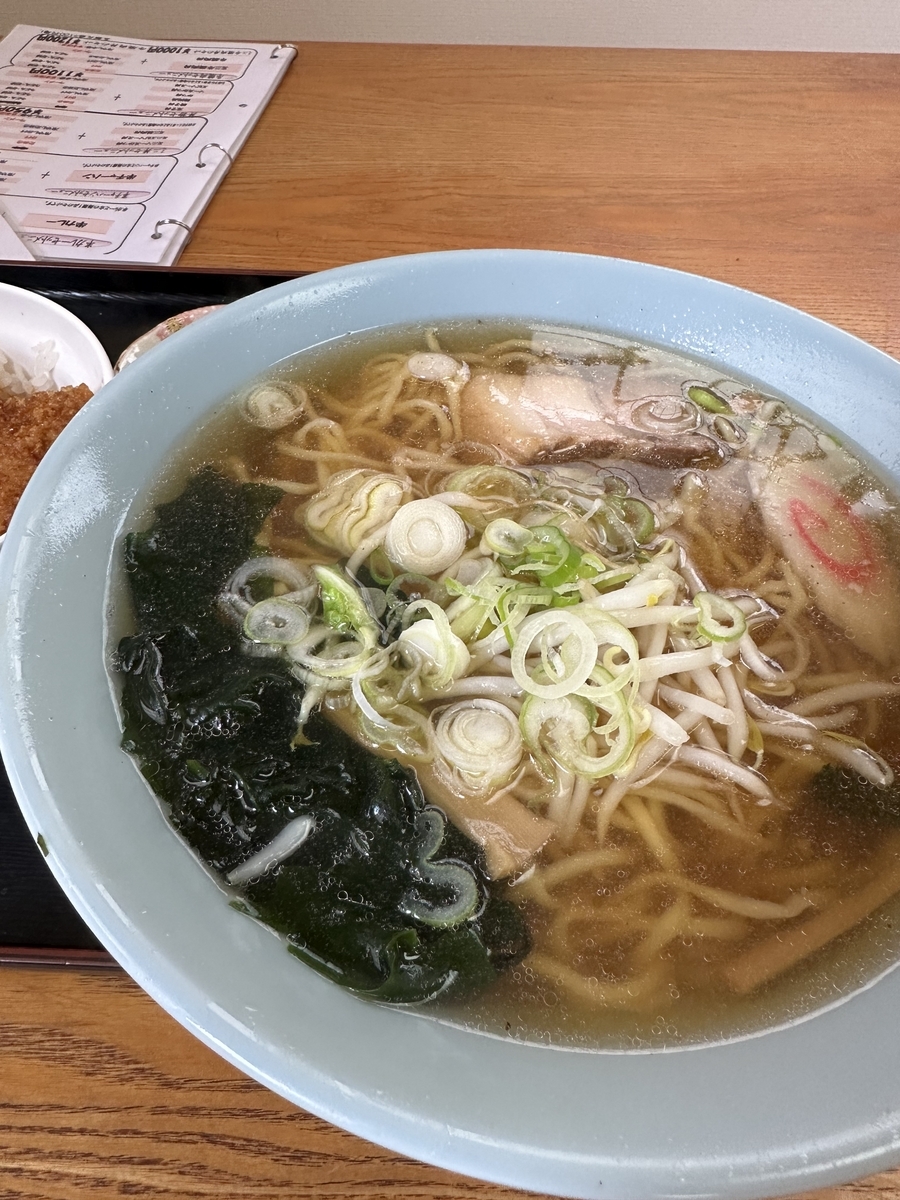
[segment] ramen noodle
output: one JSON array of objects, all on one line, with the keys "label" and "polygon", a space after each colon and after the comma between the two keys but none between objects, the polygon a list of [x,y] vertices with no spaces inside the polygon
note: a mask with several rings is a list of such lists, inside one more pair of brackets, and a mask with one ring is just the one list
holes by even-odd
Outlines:
[{"label": "ramen noodle", "polygon": [[638,1046],[728,1034],[784,1019],[855,988],[895,956],[891,901],[900,888],[900,797],[894,787],[898,608],[896,498],[872,466],[780,396],[670,352],[587,331],[462,327],[396,333],[310,357],[253,386],[189,448],[190,478],[175,470],[153,524],[125,546],[138,629],[119,649],[126,741],[178,827],[251,915],[275,927],[301,959],[364,996],[401,1003],[436,1001],[451,1016],[519,1036]]}]

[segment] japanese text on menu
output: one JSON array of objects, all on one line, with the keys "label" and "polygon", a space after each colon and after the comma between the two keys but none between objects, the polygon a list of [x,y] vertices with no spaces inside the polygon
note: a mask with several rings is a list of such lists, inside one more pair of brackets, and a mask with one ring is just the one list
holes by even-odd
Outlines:
[{"label": "japanese text on menu", "polygon": [[[0,43],[0,195],[21,239],[44,257],[109,258],[132,261],[162,261],[165,250],[153,244],[157,220],[185,220],[216,174],[221,177],[236,146],[243,140],[288,64],[267,45],[160,44],[21,26]],[[121,254],[126,242],[139,230],[135,243]]]}]

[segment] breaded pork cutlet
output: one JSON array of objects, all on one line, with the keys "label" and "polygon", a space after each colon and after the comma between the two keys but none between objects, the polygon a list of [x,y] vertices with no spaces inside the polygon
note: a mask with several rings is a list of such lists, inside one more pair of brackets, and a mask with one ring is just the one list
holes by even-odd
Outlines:
[{"label": "breaded pork cutlet", "polygon": [[91,398],[92,392],[85,384],[25,395],[18,395],[0,389],[0,532],[5,532],[15,506],[34,470],[54,440],[79,409]]}]

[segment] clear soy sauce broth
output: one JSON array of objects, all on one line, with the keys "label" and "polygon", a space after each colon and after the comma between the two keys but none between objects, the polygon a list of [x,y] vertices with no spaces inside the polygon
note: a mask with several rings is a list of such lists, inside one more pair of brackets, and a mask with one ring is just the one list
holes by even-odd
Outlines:
[{"label": "clear soy sauce broth", "polygon": [[[698,784],[663,771],[622,801],[598,843],[597,816],[609,778],[599,779],[566,846],[550,840],[531,871],[519,872],[503,890],[523,911],[533,940],[533,952],[482,995],[454,1002],[438,1000],[417,1011],[492,1034],[574,1048],[642,1049],[705,1042],[746,1035],[802,1016],[851,994],[897,961],[899,903],[891,897],[811,954],[766,978],[763,951],[824,912],[831,912],[898,867],[900,824],[843,803],[823,803],[813,783],[831,760],[820,744],[765,736],[757,762],[751,747],[743,757],[770,787],[773,802],[760,805],[736,784],[701,775]],[[754,465],[806,460],[835,470],[835,485],[891,571],[898,560],[897,497],[858,452],[848,450],[804,414],[754,381],[733,379],[713,365],[605,335],[498,324],[460,323],[437,330],[439,351],[468,361],[472,375],[489,369],[513,376],[551,371],[586,380],[632,417],[646,397],[688,397],[688,385],[721,400],[720,409],[701,407],[696,431],[721,447],[712,467],[670,461],[665,451],[630,458],[627,439],[643,435],[626,425],[620,455],[546,464],[547,470],[611,471],[651,505],[658,518],[657,545],[674,536],[709,590],[758,595],[770,613],[752,630],[761,653],[781,665],[785,678],[776,685],[747,675],[744,683],[772,707],[785,708],[852,681],[896,683],[900,649],[900,630],[878,659],[855,644],[840,621],[824,612],[762,511]],[[205,426],[167,472],[153,499],[171,499],[198,465],[211,463],[241,481],[270,481],[290,489],[265,527],[268,552],[308,562],[334,563],[341,557],[309,536],[301,519],[304,505],[337,469],[408,470],[425,494],[440,490],[442,471],[428,465],[434,456],[453,454],[461,465],[482,461],[479,450],[447,435],[448,423],[420,415],[385,421],[377,400],[388,372],[371,367],[373,360],[434,349],[423,330],[402,329],[348,340],[281,364],[270,378],[302,384],[311,402],[305,420],[273,432],[247,423],[241,397]],[[900,764],[896,701],[889,696],[826,706],[826,716],[845,709],[840,737],[864,744],[894,767]],[[777,905],[802,892],[810,904],[794,916],[767,919],[721,908],[714,897],[725,894]],[[618,859],[566,876],[566,861],[611,849]],[[448,411],[439,384],[416,384],[421,397]],[[733,980],[752,977],[756,968],[761,981],[747,992]],[[718,822],[697,819],[697,804],[718,815]],[[353,416],[368,407],[370,421]]]}]

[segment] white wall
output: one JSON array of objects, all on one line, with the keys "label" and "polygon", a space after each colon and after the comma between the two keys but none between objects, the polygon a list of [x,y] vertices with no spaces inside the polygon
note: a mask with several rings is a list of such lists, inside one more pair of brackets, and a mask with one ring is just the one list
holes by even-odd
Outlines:
[{"label": "white wall", "polygon": [[475,43],[644,47],[820,50],[900,53],[900,0],[0,0],[0,33],[18,23],[53,25],[62,28],[157,38],[220,38],[278,40]]}]

